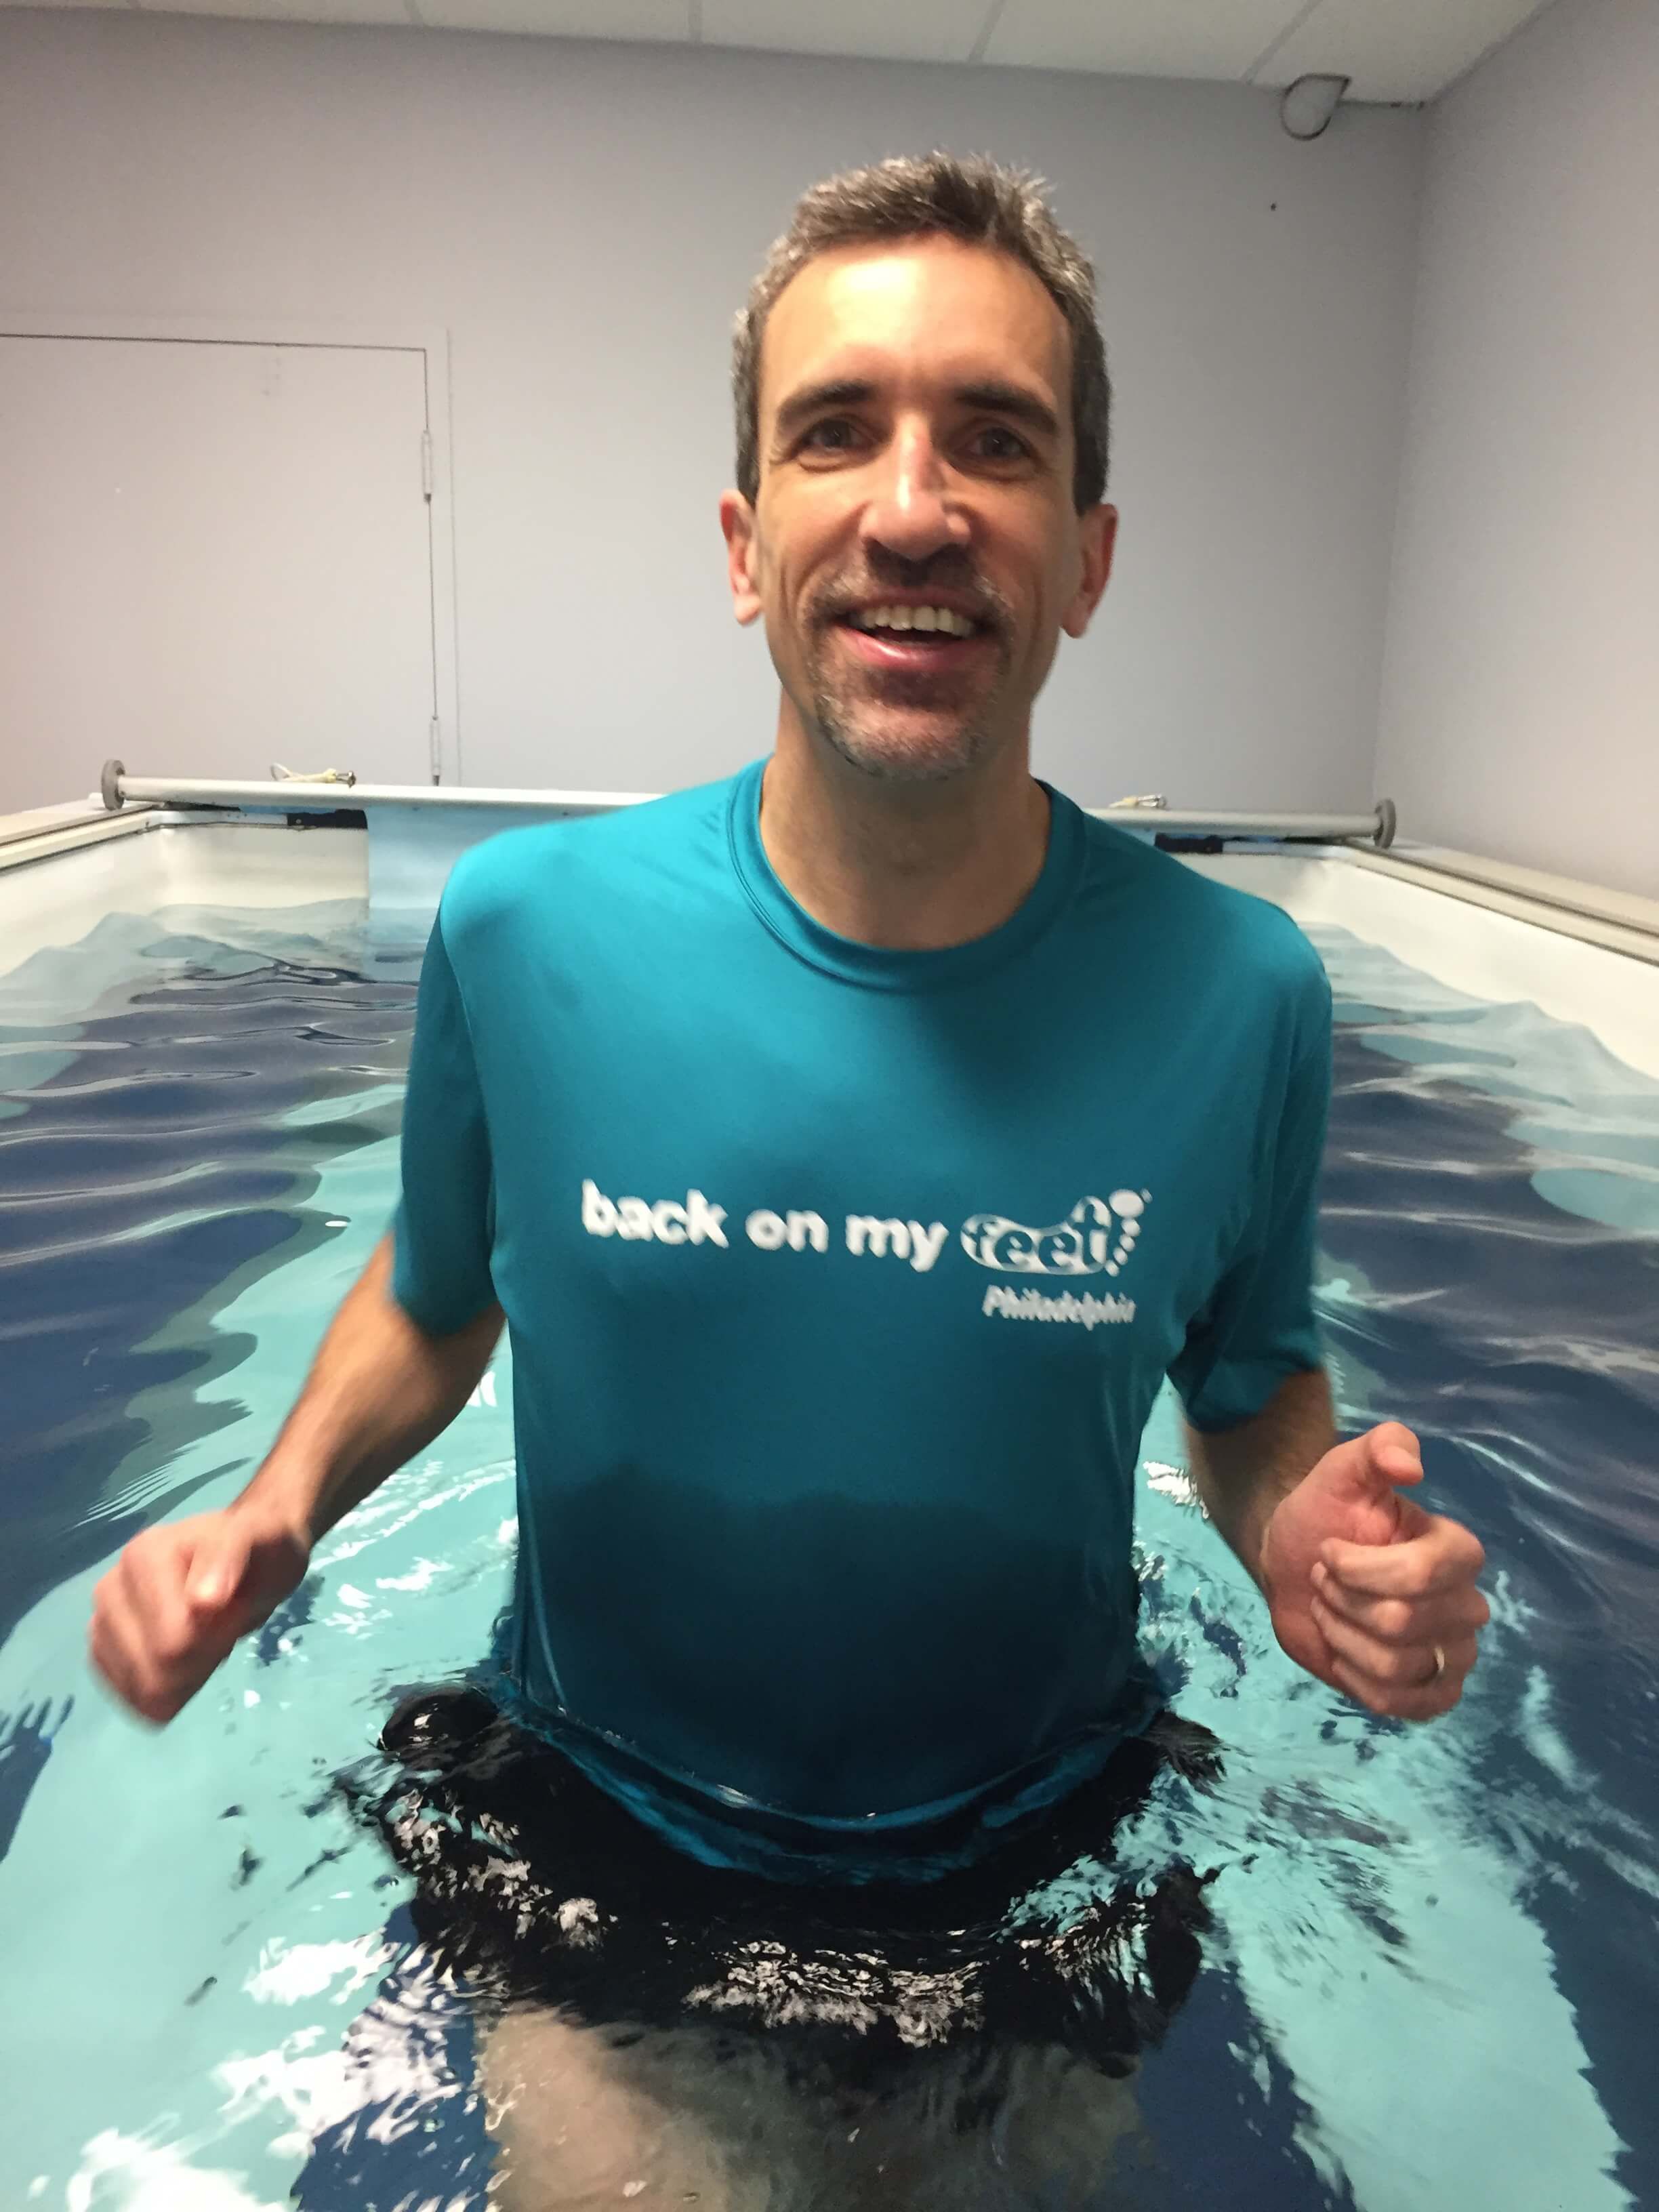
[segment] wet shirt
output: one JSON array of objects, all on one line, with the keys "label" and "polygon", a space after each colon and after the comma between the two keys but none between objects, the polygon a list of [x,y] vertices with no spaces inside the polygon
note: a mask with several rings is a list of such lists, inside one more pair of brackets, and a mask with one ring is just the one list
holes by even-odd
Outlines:
[{"label": "wet shirt", "polygon": [[1196,1428],[1218,1431],[1258,1413],[1285,1377],[1321,1363],[1310,1291],[1317,1182],[1330,1087],[1330,993],[1318,955],[1280,909],[1200,874],[1054,793],[1045,866],[1013,917],[987,937],[940,951],[878,950],[833,934],[788,896],[764,854],[758,763],[732,780],[596,818],[512,831],[467,853],[451,877],[426,954],[405,1110],[394,1294],[422,1328],[443,1334],[499,1300],[512,1336],[520,1551],[500,1659],[514,1708],[646,1818],[701,1855],[736,1860],[1001,1816],[1060,1796],[1146,1720],[1155,1701],[1136,1658],[1132,1502],[1139,1435],[1166,1372]]}]

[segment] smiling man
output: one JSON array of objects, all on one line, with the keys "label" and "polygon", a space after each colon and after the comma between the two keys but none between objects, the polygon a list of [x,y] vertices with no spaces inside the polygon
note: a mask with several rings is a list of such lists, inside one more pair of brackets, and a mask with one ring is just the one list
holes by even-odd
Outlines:
[{"label": "smiling man", "polygon": [[[938,155],[832,179],[804,198],[739,318],[735,357],[738,483],[720,504],[736,618],[763,626],[781,686],[773,753],[731,781],[589,822],[511,833],[466,855],[447,888],[422,977],[394,1233],[333,1324],[306,1392],[262,1470],[234,1506],[140,1537],[100,1589],[94,1651],[137,1710],[166,1720],[295,1583],[318,1536],[455,1415],[506,1321],[513,1341],[520,1511],[518,1577],[485,1704],[416,1703],[389,1732],[418,1771],[450,1770],[424,1843],[389,1825],[428,1872],[455,1833],[503,1832],[495,1789],[511,1746],[557,1818],[512,1908],[574,1954],[628,1917],[597,1893],[629,1856],[823,1885],[934,1877],[1109,1849],[1112,1784],[1179,1746],[1137,1650],[1133,1492],[1139,1435],[1166,1374],[1182,1400],[1198,1492],[1253,1577],[1291,1658],[1376,1712],[1425,1720],[1450,1707],[1477,1656],[1479,1543],[1401,1494],[1422,1473],[1415,1438],[1395,1423],[1338,1442],[1310,1301],[1315,1206],[1330,1081],[1330,996],[1319,958],[1285,915],[1091,817],[1030,775],[1030,714],[1062,635],[1082,639],[1109,581],[1117,515],[1104,501],[1109,390],[1089,267],[1026,177]],[[601,2139],[627,2137],[651,2092],[605,2079]],[[976,1907],[995,1925],[1019,1884],[992,1877]],[[572,2075],[544,2038],[522,2078]]]}]

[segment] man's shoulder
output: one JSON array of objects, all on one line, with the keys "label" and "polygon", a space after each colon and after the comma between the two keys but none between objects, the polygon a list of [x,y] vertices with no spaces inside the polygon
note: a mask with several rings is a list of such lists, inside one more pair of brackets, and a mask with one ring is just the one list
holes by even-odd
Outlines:
[{"label": "man's shoulder", "polygon": [[1310,1020],[1329,1020],[1330,988],[1322,957],[1291,914],[1262,894],[1204,872],[1151,842],[1092,816],[1085,816],[1086,833],[1097,872],[1127,886],[1146,927],[1202,963],[1231,989],[1257,993],[1272,1000],[1292,1000]]},{"label": "man's shoulder", "polygon": [[525,923],[569,922],[632,900],[647,883],[655,900],[677,885],[686,890],[719,863],[725,850],[730,799],[735,777],[662,796],[621,805],[603,812],[526,825],[492,835],[463,854],[451,872],[440,907],[445,941],[452,952],[471,941]]}]

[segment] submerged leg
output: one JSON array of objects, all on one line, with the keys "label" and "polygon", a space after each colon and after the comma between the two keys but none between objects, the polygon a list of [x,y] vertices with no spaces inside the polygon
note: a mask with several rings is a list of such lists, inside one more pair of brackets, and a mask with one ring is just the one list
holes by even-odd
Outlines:
[{"label": "submerged leg", "polygon": [[706,2030],[639,2033],[580,2027],[550,2009],[526,2007],[506,2011],[484,2038],[480,2063],[491,2133],[499,2148],[493,2198],[503,2212],[584,2212],[588,2206],[697,2207],[697,2212],[762,2212],[799,2200],[785,2193],[799,2152],[784,2084],[741,2051],[724,2059]]},{"label": "submerged leg", "polygon": [[829,2080],[791,2080],[779,2050],[763,2036],[726,2039],[700,2027],[641,2033],[583,2028],[556,2013],[525,2008],[506,2013],[483,2041],[482,2071],[499,2160],[493,2196],[501,2212],[583,2212],[601,2206],[687,2207],[707,2212],[1017,2212],[1090,2201],[1143,2132],[1131,2078],[1113,2078],[1067,2051],[1024,2045],[993,2052],[919,2051],[878,2090],[849,2091]]}]

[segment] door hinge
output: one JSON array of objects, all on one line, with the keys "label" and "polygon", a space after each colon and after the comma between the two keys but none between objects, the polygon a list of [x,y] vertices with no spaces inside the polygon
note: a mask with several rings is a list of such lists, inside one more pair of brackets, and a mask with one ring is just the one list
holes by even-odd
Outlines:
[{"label": "door hinge", "polygon": [[423,496],[429,501],[434,493],[434,460],[432,438],[429,430],[423,429],[421,441],[422,475]]},{"label": "door hinge", "polygon": [[441,782],[442,764],[440,719],[434,715],[429,722],[429,755],[431,781],[434,786]]}]

